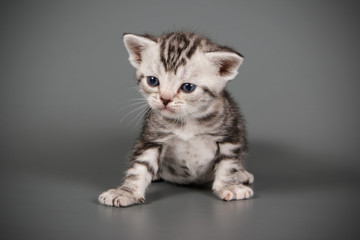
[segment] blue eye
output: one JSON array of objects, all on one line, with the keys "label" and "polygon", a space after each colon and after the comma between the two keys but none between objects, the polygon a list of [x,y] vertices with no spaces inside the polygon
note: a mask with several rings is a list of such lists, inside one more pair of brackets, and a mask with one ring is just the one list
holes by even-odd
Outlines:
[{"label": "blue eye", "polygon": [[157,86],[159,85],[159,81],[156,77],[150,76],[148,76],[147,79],[148,84],[153,87]]},{"label": "blue eye", "polygon": [[185,83],[181,86],[181,90],[182,90],[187,93],[189,93],[195,90],[196,86],[196,85],[189,83]]}]

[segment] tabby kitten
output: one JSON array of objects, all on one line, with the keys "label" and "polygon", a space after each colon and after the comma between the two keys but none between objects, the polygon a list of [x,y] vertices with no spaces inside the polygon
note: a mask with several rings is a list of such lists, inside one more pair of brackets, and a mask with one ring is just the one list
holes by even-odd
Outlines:
[{"label": "tabby kitten", "polygon": [[99,202],[104,205],[121,207],[144,202],[146,189],[152,180],[163,179],[170,182],[182,184],[213,182],[212,189],[217,196],[226,201],[250,198],[253,194],[253,190],[243,184],[251,184],[254,179],[253,175],[246,171],[243,165],[244,157],[247,150],[247,142],[244,121],[238,109],[236,104],[224,88],[226,83],[237,75],[237,71],[243,60],[243,56],[230,48],[218,45],[206,38],[193,33],[183,32],[173,32],[159,37],[147,35],[124,34],[123,40],[129,55],[130,63],[137,69],[136,77],[141,93],[146,99],[151,108],[145,118],[142,132],[136,143],[124,181],[120,187],[106,191],[99,196]]}]

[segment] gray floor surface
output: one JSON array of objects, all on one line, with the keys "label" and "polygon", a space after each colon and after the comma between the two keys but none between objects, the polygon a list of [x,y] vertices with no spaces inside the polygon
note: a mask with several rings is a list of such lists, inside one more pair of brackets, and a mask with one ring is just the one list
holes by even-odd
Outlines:
[{"label": "gray floor surface", "polygon": [[[147,192],[146,204],[123,208],[115,208],[102,206],[97,203],[98,194],[120,182],[124,165],[115,154],[127,151],[120,147],[130,145],[126,140],[121,145],[121,139],[111,139],[119,143],[119,148],[115,148],[117,144],[112,143],[110,147],[103,143],[81,149],[66,149],[60,146],[41,154],[44,161],[42,167],[27,166],[21,170],[9,170],[1,175],[2,203],[1,211],[2,233],[8,239],[76,239],[298,239],[357,239],[359,235],[358,227],[359,219],[359,176],[355,170],[326,167],[314,164],[313,159],[302,155],[297,152],[288,151],[286,147],[252,143],[250,171],[255,174],[255,198],[248,200],[227,202],[219,200],[211,191],[209,186],[181,186],[163,182],[152,184]],[[46,161],[59,161],[56,167],[51,167]],[[97,160],[103,158],[102,164]]]}]

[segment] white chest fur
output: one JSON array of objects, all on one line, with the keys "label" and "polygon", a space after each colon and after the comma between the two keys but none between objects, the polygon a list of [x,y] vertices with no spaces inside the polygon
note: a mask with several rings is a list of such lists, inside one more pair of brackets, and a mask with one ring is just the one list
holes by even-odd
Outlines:
[{"label": "white chest fur", "polygon": [[217,151],[217,144],[211,136],[205,135],[197,135],[187,140],[177,137],[173,137],[167,141],[163,147],[160,166],[161,170],[161,177],[166,180],[179,183],[196,182],[205,182],[211,180],[214,157]]}]

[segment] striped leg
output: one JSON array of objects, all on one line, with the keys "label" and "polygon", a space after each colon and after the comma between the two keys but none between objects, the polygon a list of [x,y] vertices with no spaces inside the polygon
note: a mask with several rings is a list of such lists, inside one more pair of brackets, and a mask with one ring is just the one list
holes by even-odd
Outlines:
[{"label": "striped leg", "polygon": [[253,196],[253,190],[249,187],[244,185],[244,183],[252,183],[254,179],[253,175],[245,170],[241,163],[239,156],[241,148],[239,144],[225,143],[219,143],[219,150],[220,154],[215,167],[215,179],[212,188],[215,194],[222,199],[227,201],[234,200],[247,199]]},{"label": "striped leg", "polygon": [[115,189],[111,189],[101,194],[98,199],[101,204],[109,206],[122,207],[128,206],[134,204],[143,203],[145,200],[145,191],[148,186],[158,170],[158,165],[159,151],[160,147],[158,145],[144,144],[137,144],[133,156],[130,169],[126,172],[126,176],[124,181],[122,185]]}]

